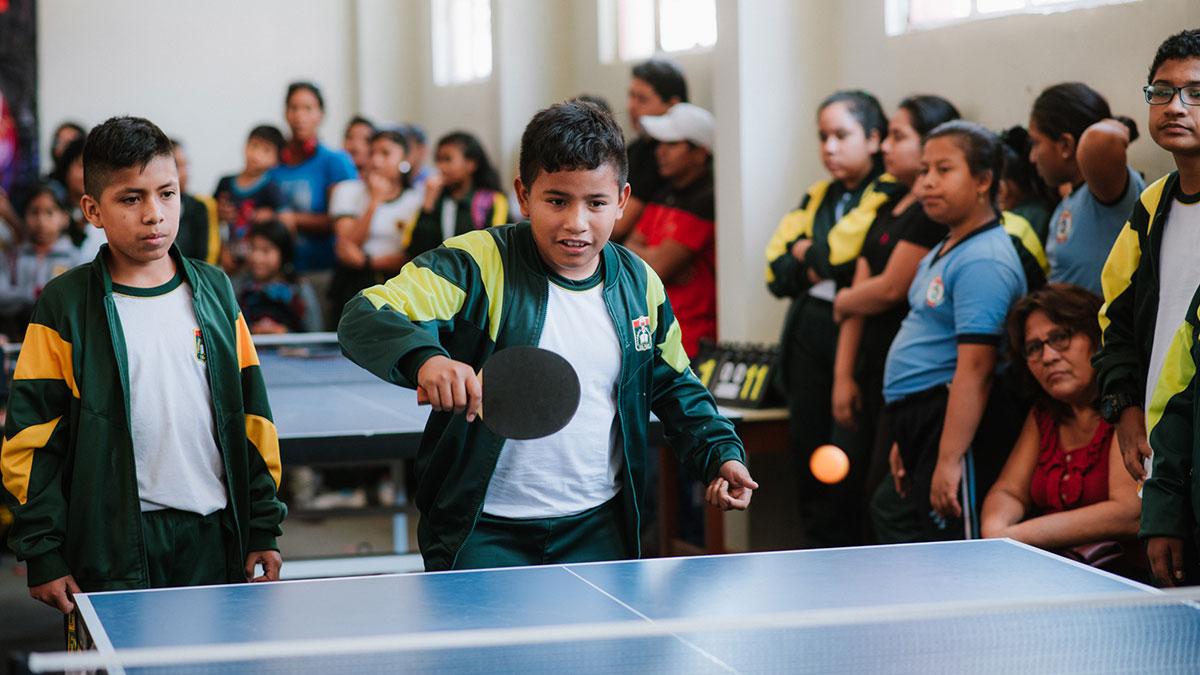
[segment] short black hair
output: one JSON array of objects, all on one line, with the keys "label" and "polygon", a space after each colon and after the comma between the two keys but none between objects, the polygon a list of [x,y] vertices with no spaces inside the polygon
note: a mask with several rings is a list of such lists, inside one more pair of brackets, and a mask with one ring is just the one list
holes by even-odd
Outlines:
[{"label": "short black hair", "polygon": [[374,134],[377,129],[373,122],[361,115],[354,115],[347,123],[344,130],[343,136],[347,136],[352,128],[359,125],[364,125],[370,128],[372,134]]},{"label": "short black hair", "polygon": [[668,102],[673,98],[678,98],[679,102],[688,102],[688,86],[683,70],[678,64],[671,60],[658,58],[645,61],[634,66],[631,72],[632,77],[646,82],[664,102]]},{"label": "short black hair", "polygon": [[426,132],[420,125],[413,123],[403,124],[403,129],[411,144],[422,145],[426,145],[428,141]]},{"label": "short black hair", "polygon": [[541,171],[556,172],[566,170],[593,170],[610,163],[616,171],[618,188],[623,188],[627,180],[628,164],[624,138],[620,127],[611,115],[592,104],[575,101],[570,101],[554,105],[539,112],[530,121],[522,135],[519,166],[521,180],[528,191]]},{"label": "short black hair", "polygon": [[248,133],[247,141],[257,139],[273,145],[280,152],[287,143],[283,134],[276,126],[263,124],[255,127]]},{"label": "short black hair", "polygon": [[1002,144],[998,136],[986,128],[976,123],[963,120],[955,120],[941,124],[931,131],[925,138],[925,142],[942,137],[952,138],[963,152],[971,175],[978,178],[986,173],[990,173],[989,201],[998,214],[997,198],[1002,175],[1003,159],[1003,151]]},{"label": "short black hair", "polygon": [[62,210],[69,212],[66,190],[61,184],[52,180],[38,181],[16,193],[13,200],[19,214],[25,216],[33,201],[42,194],[50,195],[57,207]]},{"label": "short black hair", "polygon": [[252,225],[247,237],[261,237],[272,243],[280,251],[281,272],[289,281],[293,281],[295,277],[294,267],[295,251],[295,241],[293,236],[286,226],[277,220],[270,220]]},{"label": "short black hair", "polygon": [[88,133],[83,150],[85,193],[98,200],[110,181],[113,172],[133,167],[143,168],[157,157],[173,157],[173,143],[160,128],[148,120],[140,117],[122,116],[110,118]]},{"label": "short black hair", "polygon": [[1037,125],[1039,131],[1052,139],[1057,139],[1064,134],[1072,136],[1077,144],[1087,127],[1106,119],[1115,118],[1128,128],[1131,143],[1139,137],[1136,123],[1128,117],[1113,115],[1106,99],[1099,93],[1084,83],[1076,82],[1066,82],[1049,87],[1042,92],[1035,101],[1031,113],[1031,122]]},{"label": "short black hair", "polygon": [[588,103],[597,107],[611,115],[613,111],[611,106],[606,99],[601,96],[585,93],[577,96],[572,100],[579,102]]},{"label": "short black hair", "polygon": [[1200,58],[1200,29],[1188,29],[1170,36],[1160,44],[1149,70],[1147,84],[1152,83],[1159,67],[1167,60],[1178,59]]},{"label": "short black hair", "polygon": [[369,143],[373,144],[376,140],[385,139],[397,144],[401,147],[407,156],[409,149],[409,139],[405,134],[403,128],[386,128],[377,130],[370,136]]},{"label": "short black hair", "polygon": [[320,110],[324,111],[324,101],[323,96],[318,86],[314,83],[307,81],[297,81],[289,84],[285,98],[285,106],[297,91],[308,91],[314,95],[318,102]]},{"label": "short black hair", "polygon": [[951,102],[939,96],[933,95],[915,95],[904,98],[897,106],[908,113],[914,130],[923,138],[931,131],[942,123],[961,118],[959,111]]}]

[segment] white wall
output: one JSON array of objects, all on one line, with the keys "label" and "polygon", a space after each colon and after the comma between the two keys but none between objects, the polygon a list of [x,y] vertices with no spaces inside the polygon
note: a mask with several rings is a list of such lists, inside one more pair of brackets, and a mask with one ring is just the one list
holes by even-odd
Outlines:
[{"label": "white wall", "polygon": [[158,0],[151,4],[137,0],[105,0],[101,2],[38,2],[39,113],[45,148],[52,129],[63,119],[77,119],[90,127],[113,115],[129,114],[146,117],[186,143],[192,159],[190,190],[209,193],[220,175],[240,169],[245,136],[254,125],[268,121],[283,128],[283,98],[288,81],[308,78],[322,85],[327,113],[321,137],[340,145],[341,124],[353,113],[355,83],[351,42],[354,4],[316,0],[259,0],[255,2]]},{"label": "white wall", "polygon": [[883,36],[883,0],[843,0],[839,22],[832,26],[839,37],[831,61],[837,64],[838,85],[868,88],[890,109],[906,94],[936,92],[955,102],[965,116],[995,129],[1027,122],[1032,101],[1047,86],[1066,81],[1081,80],[1105,95],[1116,114],[1126,114],[1138,122],[1143,137],[1130,148],[1131,164],[1153,179],[1172,169],[1171,158],[1156,147],[1146,131],[1146,106],[1141,90],[1157,45],[1170,34],[1200,25],[1200,0],[1147,0],[1046,15],[1014,15],[892,37]]}]

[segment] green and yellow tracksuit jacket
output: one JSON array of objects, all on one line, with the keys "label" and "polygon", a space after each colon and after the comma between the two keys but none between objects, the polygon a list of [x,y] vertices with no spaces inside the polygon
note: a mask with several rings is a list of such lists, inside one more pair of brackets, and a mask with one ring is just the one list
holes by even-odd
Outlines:
[{"label": "green and yellow tracksuit jacket", "polygon": [[1151,474],[1143,486],[1140,537],[1165,536],[1191,540],[1193,522],[1200,522],[1200,477],[1194,473],[1194,467],[1200,459],[1200,399],[1197,395],[1196,368],[1200,353],[1200,291],[1196,292],[1183,322],[1174,334],[1147,412],[1147,424],[1153,455]]},{"label": "green and yellow tracksuit jacket", "polygon": [[[114,300],[104,246],[92,263],[77,267],[47,284],[35,308],[15,370],[0,461],[5,496],[14,516],[8,544],[19,559],[28,561],[28,584],[32,587],[71,573],[85,591],[133,589],[149,587],[130,421],[129,370],[123,331]],[[238,555],[232,569],[239,569],[249,551],[275,549],[286,508],[276,495],[280,477],[279,445],[254,347],[227,277],[215,267],[182,257],[176,246],[170,252],[190,289],[207,363],[217,441],[224,463],[230,520],[235,536],[228,555]]]},{"label": "green and yellow tracksuit jacket", "polygon": [[[345,306],[338,331],[343,351],[352,360],[388,382],[415,388],[418,368],[431,356],[444,355],[479,369],[493,352],[507,347],[538,344],[547,310],[549,276],[538,253],[528,222],[468,233],[454,238],[407,264],[395,278],[361,292]],[[617,407],[624,457],[622,497],[628,519],[626,550],[639,553],[640,507],[649,488],[646,477],[647,428],[651,411],[662,421],[668,441],[695,475],[709,482],[726,460],[745,461],[744,449],[731,423],[717,412],[713,399],[692,373],[680,340],[680,329],[658,277],[646,263],[621,246],[609,242],[602,251],[603,294],[622,348]],[[476,522],[504,441],[481,423],[466,423],[465,415],[433,411],[427,424],[416,463],[418,486],[414,501],[420,510],[419,543],[428,570],[449,569]],[[580,326],[581,339],[586,339],[587,327]]]},{"label": "green and yellow tracksuit jacket", "polygon": [[1101,279],[1104,301],[1099,317],[1102,341],[1093,362],[1097,370],[1101,397],[1127,395],[1140,402],[1145,392],[1159,300],[1159,265],[1163,228],[1178,187],[1178,172],[1173,172],[1144,188],[1128,221],[1118,236],[1103,269]]}]

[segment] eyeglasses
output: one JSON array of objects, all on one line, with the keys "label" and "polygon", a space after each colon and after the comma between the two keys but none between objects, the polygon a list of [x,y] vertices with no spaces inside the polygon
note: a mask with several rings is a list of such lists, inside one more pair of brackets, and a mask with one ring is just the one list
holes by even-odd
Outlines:
[{"label": "eyeglasses", "polygon": [[1057,352],[1061,353],[1065,351],[1069,348],[1074,333],[1063,330],[1055,330],[1050,333],[1045,340],[1031,340],[1024,345],[1023,352],[1027,360],[1034,360],[1042,357],[1043,349],[1047,344]]},{"label": "eyeglasses", "polygon": [[1200,106],[1200,85],[1190,85],[1182,87],[1176,87],[1160,84],[1154,84],[1143,87],[1146,103],[1153,105],[1165,105],[1170,103],[1178,91],[1182,104],[1192,106]]}]

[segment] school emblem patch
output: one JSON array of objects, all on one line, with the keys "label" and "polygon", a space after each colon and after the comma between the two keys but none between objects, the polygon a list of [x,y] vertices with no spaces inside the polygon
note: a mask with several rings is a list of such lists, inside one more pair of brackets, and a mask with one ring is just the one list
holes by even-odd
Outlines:
[{"label": "school emblem patch", "polygon": [[926,296],[926,302],[928,306],[933,307],[939,306],[943,303],[945,294],[944,283],[939,275],[932,280],[927,287]]},{"label": "school emblem patch", "polygon": [[1072,211],[1068,208],[1064,208],[1055,226],[1055,236],[1057,244],[1065,244],[1070,238],[1072,227]]},{"label": "school emblem patch", "polygon": [[198,328],[194,330],[194,338],[195,344],[194,346],[196,359],[201,362],[206,362],[206,354],[202,337],[201,330]]},{"label": "school emblem patch", "polygon": [[634,346],[636,351],[646,351],[650,349],[652,345],[652,339],[649,324],[649,320],[647,316],[642,316],[632,320],[632,325],[634,336]]}]

